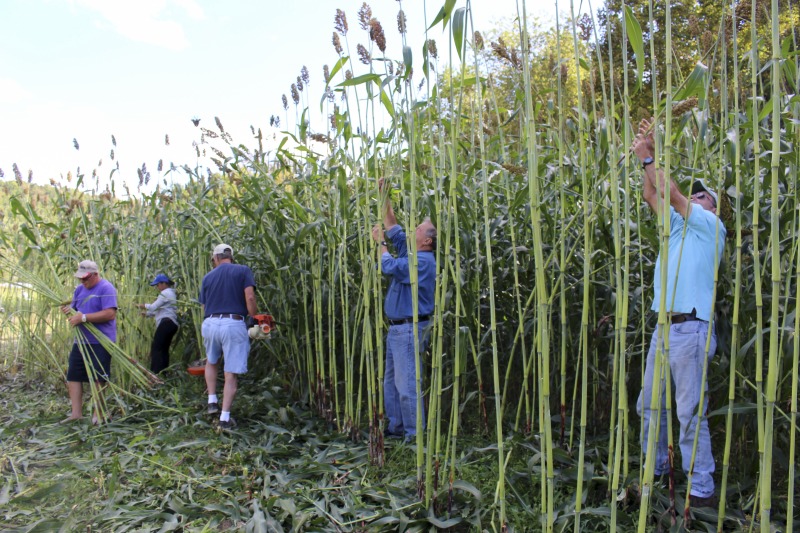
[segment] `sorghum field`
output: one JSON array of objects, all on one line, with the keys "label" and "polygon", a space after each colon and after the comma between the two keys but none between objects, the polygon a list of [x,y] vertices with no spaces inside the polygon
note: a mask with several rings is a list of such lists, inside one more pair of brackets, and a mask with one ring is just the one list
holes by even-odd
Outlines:
[{"label": "sorghum field", "polygon": [[[428,531],[645,531],[666,530],[790,532],[799,523],[797,462],[800,263],[798,172],[800,168],[800,9],[795,1],[743,0],[733,3],[609,1],[595,13],[545,29],[534,24],[523,0],[513,26],[497,30],[473,28],[469,9],[446,0],[423,50],[405,48],[402,58],[384,56],[386,39],[406,40],[401,1],[397,21],[376,21],[366,3],[357,14],[332,9],[330,64],[314,84],[305,66],[271,122],[294,123],[276,149],[267,149],[260,129],[247,140],[230,138],[221,119],[198,128],[197,152],[212,156],[216,168],[160,163],[140,170],[140,186],[155,179],[155,192],[136,191],[100,186],[101,171],[71,174],[44,187],[25,182],[15,164],[13,180],[2,184],[0,443],[2,529],[25,531]],[[728,236],[718,276],[715,313],[720,346],[708,365],[710,422],[719,508],[690,508],[677,445],[671,474],[658,478],[640,443],[644,431],[635,410],[649,338],[665,311],[651,312],[654,262],[667,233],[642,199],[642,168],[629,151],[640,118],[656,118],[657,164],[685,190],[699,177],[717,191]],[[381,219],[380,177],[392,183],[391,198],[403,226],[410,229],[428,215],[438,228],[436,310],[424,371],[427,426],[414,443],[382,440],[382,394],[385,282],[369,229]],[[256,342],[234,407],[239,429],[219,435],[204,410],[204,384],[184,369],[202,356],[198,291],[214,243],[227,242],[256,275],[259,308],[279,321],[270,339]],[[65,372],[72,332],[57,307],[71,296],[77,262],[93,258],[119,291],[119,339],[106,406],[114,420],[104,426],[58,424],[67,411]],[[149,280],[164,271],[178,283],[181,327],[163,384],[144,372],[154,325],[132,305],[155,298]],[[311,123],[309,110],[319,103],[328,121]],[[670,443],[679,436],[670,410]]]}]

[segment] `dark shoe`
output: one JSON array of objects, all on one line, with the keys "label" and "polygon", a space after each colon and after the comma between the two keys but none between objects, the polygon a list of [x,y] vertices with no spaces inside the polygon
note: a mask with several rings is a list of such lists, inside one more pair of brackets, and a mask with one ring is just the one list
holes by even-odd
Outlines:
[{"label": "dark shoe", "polygon": [[212,415],[219,413],[219,406],[217,402],[211,402],[213,403],[208,403],[207,408],[207,414]]},{"label": "dark shoe", "polygon": [[718,499],[715,493],[710,496],[706,497],[693,496],[692,494],[690,497],[690,506],[693,508],[699,508],[706,507],[716,509],[718,505]]},{"label": "dark shoe", "polygon": [[227,421],[218,421],[218,427],[220,431],[231,431],[237,427],[237,423],[236,423],[235,419],[231,418]]},{"label": "dark shoe", "polygon": [[383,435],[385,440],[386,439],[402,439],[404,435],[400,434],[390,433],[388,430],[384,430]]}]

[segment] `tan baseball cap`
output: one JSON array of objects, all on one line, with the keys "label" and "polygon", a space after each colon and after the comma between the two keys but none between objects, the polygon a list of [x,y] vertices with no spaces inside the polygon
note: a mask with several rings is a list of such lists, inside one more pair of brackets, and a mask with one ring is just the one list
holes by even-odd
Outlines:
[{"label": "tan baseball cap", "polygon": [[74,277],[82,279],[93,273],[99,273],[98,268],[96,263],[89,260],[85,260],[81,262],[80,261],[78,269],[75,273]]}]

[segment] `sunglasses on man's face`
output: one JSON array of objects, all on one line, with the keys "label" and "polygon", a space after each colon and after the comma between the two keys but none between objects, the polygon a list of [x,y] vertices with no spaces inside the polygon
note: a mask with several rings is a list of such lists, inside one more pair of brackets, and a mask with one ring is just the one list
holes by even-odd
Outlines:
[{"label": "sunglasses on man's face", "polygon": [[709,199],[714,206],[716,206],[716,203],[713,198],[708,194],[704,192],[699,192],[692,195],[691,199],[702,200]]}]

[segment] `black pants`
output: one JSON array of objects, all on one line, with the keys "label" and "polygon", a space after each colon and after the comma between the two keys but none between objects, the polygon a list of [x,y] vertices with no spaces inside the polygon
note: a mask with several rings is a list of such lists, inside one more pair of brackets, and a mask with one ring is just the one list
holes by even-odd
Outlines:
[{"label": "black pants", "polygon": [[157,374],[169,366],[169,350],[172,340],[178,329],[178,325],[170,319],[165,318],[159,323],[154,336],[151,347],[151,366],[150,368],[153,373]]}]

